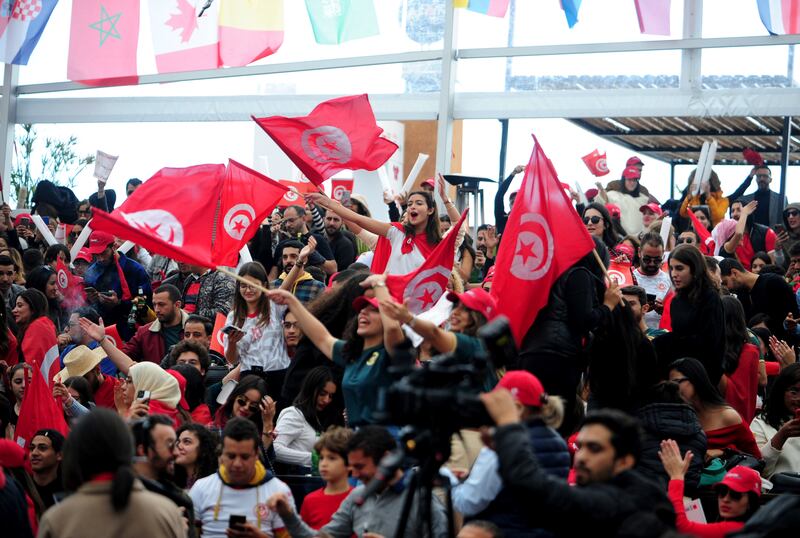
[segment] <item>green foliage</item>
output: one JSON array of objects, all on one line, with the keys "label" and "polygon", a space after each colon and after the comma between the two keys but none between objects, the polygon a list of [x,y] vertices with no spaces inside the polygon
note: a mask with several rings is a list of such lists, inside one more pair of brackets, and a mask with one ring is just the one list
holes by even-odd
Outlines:
[{"label": "green foliage", "polygon": [[32,124],[18,125],[15,139],[14,158],[11,175],[12,198],[17,199],[20,188],[25,187],[27,191],[26,198],[17,204],[28,208],[31,196],[40,180],[47,179],[58,185],[73,188],[77,177],[86,167],[94,163],[95,155],[87,155],[81,156],[76,153],[77,137],[71,136],[65,140],[50,138],[45,139],[43,149],[37,144],[38,134]]}]

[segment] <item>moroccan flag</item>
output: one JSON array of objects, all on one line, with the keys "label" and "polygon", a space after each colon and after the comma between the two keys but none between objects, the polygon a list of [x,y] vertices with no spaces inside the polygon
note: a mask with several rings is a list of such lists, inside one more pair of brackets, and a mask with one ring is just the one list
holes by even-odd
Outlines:
[{"label": "moroccan flag", "polygon": [[218,40],[218,3],[214,3],[204,12],[203,17],[198,18],[198,14],[205,4],[205,0],[150,0],[149,5],[152,37],[157,69],[159,73],[212,69],[219,67]]},{"label": "moroccan flag", "polygon": [[376,123],[367,94],[337,98],[321,103],[306,117],[289,118],[278,116],[263,118],[253,118],[287,155],[311,182],[318,185],[342,170],[375,170],[386,162],[398,148],[396,144],[380,136],[383,131]]},{"label": "moroccan flag", "polygon": [[22,354],[27,362],[44,377],[48,385],[55,375],[60,371],[59,352],[56,337],[56,328],[49,318],[42,316],[34,320],[27,329],[22,344]]},{"label": "moroccan flag", "polygon": [[800,0],[757,0],[758,9],[761,20],[768,32],[773,35],[794,34],[800,33]]},{"label": "moroccan flag", "polygon": [[20,408],[19,415],[15,431],[15,441],[23,448],[27,449],[36,431],[43,429],[53,429],[60,432],[66,437],[69,430],[60,403],[56,402],[51,390],[39,370],[34,368],[28,381]]},{"label": "moroccan flag", "polygon": [[224,343],[222,329],[226,323],[226,316],[218,312],[216,315],[215,323],[212,334],[210,345],[210,349],[224,355]]},{"label": "moroccan flag", "polygon": [[0,7],[0,61],[11,64],[26,65],[43,32],[56,5],[57,0],[5,0]]},{"label": "moroccan flag", "polygon": [[518,347],[540,311],[547,303],[552,285],[565,271],[594,248],[594,243],[561,186],[556,173],[534,135],[534,149],[506,226],[495,263],[497,267],[509,269],[496,272],[491,292],[498,300],[500,312],[509,318],[513,334]]},{"label": "moroccan flag", "polygon": [[261,224],[269,215],[288,190],[285,186],[231,159],[227,168],[222,188],[216,237],[213,248],[213,258],[216,265],[236,267],[239,252],[255,234]]},{"label": "moroccan flag", "polygon": [[72,2],[72,9],[67,76],[71,80],[94,86],[136,84],[138,80],[137,71],[137,49],[138,45],[140,0],[81,0]]},{"label": "moroccan flag", "polygon": [[561,0],[561,5],[566,17],[569,28],[573,28],[578,21],[578,14],[582,1],[583,0]]},{"label": "moroccan flag", "polygon": [[592,174],[597,177],[603,176],[609,173],[606,156],[606,153],[600,154],[596,148],[593,152],[582,157],[583,161],[589,169]]},{"label": "moroccan flag", "polygon": [[611,262],[611,263],[607,271],[610,279],[617,282],[618,286],[621,288],[628,286],[634,285],[632,273],[632,263]]},{"label": "moroccan flag", "polygon": [[688,215],[694,226],[694,230],[700,238],[700,243],[698,247],[704,255],[714,256],[715,252],[715,242],[707,228],[700,223],[691,208],[688,208]]},{"label": "moroccan flag", "polygon": [[671,0],[634,0],[641,34],[670,35],[670,4]]},{"label": "moroccan flag", "polygon": [[343,200],[349,199],[349,198],[353,191],[354,185],[354,179],[331,179],[331,198],[344,204]]},{"label": "moroccan flag", "polygon": [[93,212],[92,228],[106,231],[143,247],[153,254],[161,254],[175,260],[205,267],[214,267],[211,250],[214,227],[214,219],[225,174],[225,167],[219,163],[181,168],[164,168],[142,184],[120,207],[110,214],[95,208]]},{"label": "moroccan flag", "polygon": [[288,189],[278,203],[278,207],[285,208],[294,205],[304,206],[305,203],[303,197],[305,194],[313,192],[319,192],[316,186],[312,183],[304,181],[300,182],[285,180],[279,180],[279,183]]},{"label": "moroccan flag", "polygon": [[509,4],[509,0],[469,0],[468,7],[469,10],[495,17],[504,18],[507,12]]},{"label": "moroccan flag", "polygon": [[428,310],[436,303],[446,290],[454,263],[457,232],[465,220],[469,210],[467,207],[451,232],[436,246],[431,254],[418,269],[405,275],[387,275],[386,280],[386,285],[391,295],[401,303],[407,302],[408,309],[413,314],[419,314]]},{"label": "moroccan flag", "polygon": [[63,303],[67,310],[71,311],[86,304],[86,298],[81,278],[73,274],[59,257],[56,268],[57,280],[57,285],[61,294],[64,298]]},{"label": "moroccan flag", "polygon": [[348,41],[378,35],[379,31],[373,0],[305,0],[307,10],[314,34],[316,42],[320,44],[337,44]]},{"label": "moroccan flag", "polygon": [[283,9],[283,0],[220,0],[219,15],[219,64],[230,66],[244,66],[276,52],[282,44],[284,35]]}]

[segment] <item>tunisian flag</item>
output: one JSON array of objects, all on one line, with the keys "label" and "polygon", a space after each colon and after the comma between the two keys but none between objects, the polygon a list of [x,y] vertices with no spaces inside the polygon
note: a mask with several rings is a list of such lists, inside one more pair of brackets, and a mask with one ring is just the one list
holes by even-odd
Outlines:
[{"label": "tunisian flag", "polygon": [[415,315],[420,314],[432,308],[447,289],[447,285],[453,268],[457,233],[469,212],[467,207],[449,234],[434,249],[423,264],[416,271],[403,275],[388,275],[386,279],[386,285],[391,295],[401,303],[406,303],[410,312]]},{"label": "tunisian flag", "polygon": [[694,230],[700,238],[700,243],[698,247],[704,255],[714,256],[716,244],[710,232],[699,221],[690,207],[687,213],[694,226]]},{"label": "tunisian flag", "polygon": [[594,243],[562,188],[554,170],[534,135],[534,149],[506,226],[494,266],[509,269],[496,272],[491,293],[497,298],[500,312],[509,318],[513,335],[518,346],[540,311],[547,303],[552,285],[566,270],[594,248]]},{"label": "tunisian flag", "polygon": [[606,153],[601,153],[596,149],[590,153],[582,157],[583,161],[594,176],[598,177],[606,175],[609,173],[607,162]]},{"label": "tunisian flag", "polygon": [[620,288],[628,286],[634,285],[632,273],[632,263],[612,262],[611,263],[607,271],[610,279],[616,282]]},{"label": "tunisian flag", "polygon": [[226,324],[226,316],[218,312],[216,316],[215,324],[212,333],[210,345],[210,349],[217,352],[222,355],[224,355],[224,342],[222,329]]},{"label": "tunisian flag", "polygon": [[67,436],[69,429],[65,420],[61,406],[52,395],[52,391],[48,386],[40,371],[34,367],[31,373],[31,379],[28,381],[20,408],[19,415],[15,431],[15,441],[23,448],[27,449],[36,431],[43,429],[53,429]]},{"label": "tunisian flag", "polygon": [[223,182],[225,178],[225,167],[221,164],[210,164],[181,168],[164,168],[144,183],[118,208],[110,214],[98,209],[93,210],[92,228],[106,231],[126,240],[130,240],[155,254],[160,254],[179,261],[204,267],[214,267],[211,252],[215,215]]},{"label": "tunisian flag", "polygon": [[321,103],[306,117],[289,118],[278,116],[263,118],[253,118],[313,184],[318,185],[342,170],[375,170],[384,164],[398,148],[396,144],[380,136],[383,131],[377,124],[367,94],[332,99]]},{"label": "tunisian flag", "polygon": [[279,183],[287,189],[287,190],[277,204],[281,208],[285,208],[294,205],[298,205],[303,206],[305,203],[303,197],[305,194],[319,191],[313,183],[302,181],[301,182],[286,180],[279,180]]},{"label": "tunisian flag", "polygon": [[57,284],[60,292],[64,298],[64,305],[71,311],[86,304],[86,297],[82,283],[82,279],[73,274],[59,257],[56,268],[57,280]]},{"label": "tunisian flag", "polygon": [[238,261],[238,253],[255,234],[261,224],[287,192],[287,188],[279,183],[233,160],[229,160],[222,189],[216,238],[212,254],[216,265],[235,267]]},{"label": "tunisian flag", "polygon": [[50,382],[60,370],[59,353],[56,337],[56,328],[50,319],[45,316],[41,316],[33,321],[26,330],[21,345],[22,355],[27,363],[33,365],[35,370],[39,371],[49,386]]}]

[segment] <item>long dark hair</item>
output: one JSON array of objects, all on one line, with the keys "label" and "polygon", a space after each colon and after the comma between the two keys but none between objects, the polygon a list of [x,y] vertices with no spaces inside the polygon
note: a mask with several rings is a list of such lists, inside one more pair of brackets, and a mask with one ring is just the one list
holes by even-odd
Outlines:
[{"label": "long dark hair", "polygon": [[[439,226],[439,220],[436,209],[436,204],[433,197],[430,193],[423,191],[414,191],[408,195],[408,201],[413,196],[420,196],[424,198],[428,209],[435,210],[427,216],[425,231],[427,242],[432,245],[438,244],[442,238]],[[406,237],[413,237],[416,233],[413,226],[407,223],[403,225]]]},{"label": "long dark hair", "polygon": [[733,296],[730,295],[722,297],[722,302],[724,315],[726,347],[723,359],[723,370],[727,375],[731,375],[738,367],[741,351],[748,338],[744,309],[739,300]]},{"label": "long dark hair", "polygon": [[793,418],[791,412],[786,408],[785,401],[785,394],[788,388],[800,382],[800,363],[794,363],[782,369],[780,373],[777,377],[766,399],[761,416],[768,424],[777,430],[780,429],[784,422]]},{"label": "long dark hair", "polygon": [[317,433],[322,433],[331,422],[330,420],[324,421],[326,409],[321,412],[316,409],[316,404],[319,394],[329,382],[336,384],[336,381],[331,370],[323,365],[312,369],[306,374],[299,392],[293,403],[294,407],[300,410],[308,424],[312,426]]},{"label": "long dark hair", "polygon": [[89,409],[90,402],[94,402],[89,383],[83,376],[73,376],[64,381],[65,387],[74,389],[78,394],[78,400],[80,404]]},{"label": "long dark hair", "polygon": [[703,406],[720,407],[727,407],[728,405],[716,386],[712,384],[704,366],[701,362],[693,358],[686,357],[676,360],[669,365],[668,370],[676,370],[686,377],[692,384],[694,388],[695,394],[700,402]]},{"label": "long dark hair", "polygon": [[669,255],[668,261],[671,261],[673,258],[689,267],[692,277],[692,281],[690,285],[676,291],[678,296],[683,296],[688,299],[690,303],[697,305],[698,300],[704,295],[707,290],[717,290],[716,286],[709,274],[707,265],[704,256],[696,246],[688,244],[680,244]]},{"label": "long dark hair", "polygon": [[[262,399],[267,393],[267,385],[265,381],[259,377],[254,375],[247,375],[241,379],[228,398],[225,404],[217,410],[215,417],[215,423],[219,428],[223,428],[231,417],[236,399],[252,389],[258,390]],[[262,420],[260,412],[252,413],[249,418],[257,427],[258,431],[262,431]]]},{"label": "long dark hair", "polygon": [[[247,276],[257,279],[266,289],[268,286],[268,275],[266,270],[262,264],[256,261],[245,263],[240,269],[238,275],[243,277]],[[238,280],[237,283],[237,289],[234,295],[232,311],[234,324],[241,327],[247,318],[248,312],[247,305],[238,288]],[[267,295],[263,293],[259,298],[257,306],[259,314],[257,324],[261,326],[265,326],[269,324],[270,312],[270,301]]]},{"label": "long dark hair", "polygon": [[48,307],[48,317],[56,324],[56,329],[60,331],[62,325],[59,314],[61,307],[56,299],[52,299],[47,296],[47,286],[50,278],[56,275],[56,271],[48,265],[42,265],[32,270],[28,275],[26,281],[26,287],[30,289],[35,289],[43,293],[47,299]]},{"label": "long dark hair", "polygon": [[17,298],[22,300],[27,303],[31,311],[30,320],[26,323],[19,325],[19,334],[18,338],[19,344],[18,349],[18,353],[20,357],[20,362],[26,362],[23,353],[23,348],[22,343],[24,339],[26,331],[33,321],[39,318],[48,316],[48,302],[47,298],[42,292],[37,289],[29,288],[19,294]]},{"label": "long dark hair", "polygon": [[586,213],[590,208],[600,213],[604,223],[604,228],[602,240],[605,245],[609,250],[615,248],[616,246],[621,240],[614,228],[614,227],[610,213],[604,205],[597,203],[590,203],[584,209],[582,219],[585,218]]},{"label": "long dark hair", "polygon": [[204,403],[205,389],[202,376],[199,371],[195,367],[188,364],[176,364],[170,368],[183,376],[186,381],[186,387],[184,396],[189,407],[189,411],[193,411],[200,405]]},{"label": "long dark hair", "polygon": [[198,455],[195,467],[195,474],[191,477],[188,476],[185,469],[179,465],[175,465],[175,482],[182,487],[186,487],[197,480],[216,473],[218,468],[218,452],[219,440],[216,434],[204,426],[196,423],[185,423],[180,426],[176,432],[176,438],[180,438],[180,436],[183,432],[188,431],[195,435],[199,442],[198,449]]}]

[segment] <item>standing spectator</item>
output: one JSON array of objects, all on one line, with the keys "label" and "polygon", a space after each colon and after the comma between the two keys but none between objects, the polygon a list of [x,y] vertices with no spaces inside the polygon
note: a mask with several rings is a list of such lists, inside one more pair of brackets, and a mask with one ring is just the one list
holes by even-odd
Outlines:
[{"label": "standing spectator", "polygon": [[658,328],[662,316],[659,310],[663,310],[663,302],[666,296],[671,290],[671,281],[668,273],[661,269],[664,259],[664,245],[661,236],[653,231],[642,235],[639,253],[640,266],[633,270],[633,277],[638,285],[645,289],[646,294],[655,296],[654,308],[648,310],[644,318],[648,327],[652,329]]},{"label": "standing spectator", "polygon": [[314,449],[319,455],[319,476],[327,483],[324,487],[314,491],[305,496],[300,512],[301,519],[311,528],[318,530],[330,522],[334,514],[353,489],[349,482],[348,461],[347,448],[353,432],[347,428],[335,427],[322,434],[314,445]]},{"label": "standing spectator", "polygon": [[642,333],[651,341],[656,337],[666,333],[666,330],[658,328],[651,328],[647,326],[644,320],[645,314],[650,310],[650,306],[646,291],[641,286],[627,286],[620,289],[624,300],[631,309],[634,319]]},{"label": "standing spectator", "polygon": [[64,491],[61,468],[62,456],[62,450],[65,439],[60,432],[50,429],[42,429],[34,433],[29,447],[32,478],[45,508],[49,508],[58,502]]},{"label": "standing spectator", "polygon": [[280,288],[294,267],[299,267],[299,273],[290,290],[304,304],[311,302],[325,290],[325,283],[314,278],[305,268],[309,258],[315,251],[316,241],[312,235],[306,247],[298,241],[292,240],[284,241],[282,245],[281,264],[282,273],[272,283],[273,288]]},{"label": "standing spectator", "polygon": [[18,363],[9,370],[8,375],[11,393],[9,398],[11,407],[4,435],[6,439],[14,439],[14,432],[18,420],[20,408],[32,369],[30,365],[26,363]]},{"label": "standing spectator", "polygon": [[750,426],[766,464],[763,473],[764,477],[769,478],[775,473],[796,472],[800,467],[800,418],[797,413],[800,409],[800,363],[794,363],[782,369],[768,395],[762,413],[754,419]]},{"label": "standing spectator", "polygon": [[587,205],[583,212],[583,221],[589,234],[602,241],[608,252],[615,250],[622,239],[614,229],[610,214],[604,205],[596,203],[592,203]]},{"label": "standing spectator", "polygon": [[134,452],[131,431],[115,413],[97,409],[75,424],[64,446],[64,482],[67,489],[76,492],[44,514],[40,523],[39,538],[55,538],[79,536],[86,533],[87,522],[91,522],[93,536],[100,538],[118,538],[122,529],[130,536],[157,536],[167,538],[182,538],[186,536],[179,510],[176,505],[160,496],[147,492],[135,476],[131,465]]},{"label": "standing spectator", "polygon": [[214,427],[221,431],[233,417],[237,417],[251,420],[261,433],[263,437],[271,446],[273,430],[274,403],[267,395],[267,386],[263,379],[253,375],[242,377],[222,407],[218,409],[215,415]]},{"label": "standing spectator", "polygon": [[772,179],[771,171],[769,167],[765,165],[761,165],[753,168],[745,181],[748,187],[754,176],[757,184],[757,189],[755,193],[744,195],[740,199],[743,206],[753,201],[758,202],[758,207],[754,213],[754,222],[761,225],[768,227],[781,223],[783,211],[788,202],[787,198],[771,190],[770,186]]},{"label": "standing spectator", "polygon": [[345,229],[343,222],[340,216],[333,212],[328,212],[325,216],[325,234],[333,253],[337,268],[340,271],[345,269],[355,262],[356,256],[356,240],[354,235],[349,231]]},{"label": "standing spectator", "polygon": [[12,313],[19,329],[18,337],[19,341],[19,361],[42,365],[50,360],[57,359],[58,354],[55,327],[47,316],[48,312],[47,300],[44,294],[35,289],[27,289],[18,296],[16,305]]},{"label": "standing spectator", "polygon": [[621,213],[621,223],[626,233],[635,236],[639,234],[643,231],[643,222],[640,208],[649,202],[649,196],[641,191],[639,183],[641,176],[641,171],[639,167],[632,165],[625,168],[622,174],[623,180],[622,188],[619,191],[613,190],[607,192],[608,202],[619,206]]},{"label": "standing spectator", "polygon": [[[311,232],[305,220],[306,211],[303,207],[296,205],[287,207],[284,211],[283,222],[286,231],[288,232],[290,241],[297,241],[306,246],[312,236],[316,241],[316,246],[315,251],[308,257],[308,264],[321,267],[327,275],[331,275],[337,271],[337,263],[327,239],[321,234]],[[282,250],[285,243],[283,241],[277,245],[274,255],[276,259],[282,259]]]},{"label": "standing spectator", "polygon": [[509,197],[509,211],[505,212],[505,207],[504,198],[515,176],[525,171],[525,166],[519,165],[514,168],[509,176],[499,184],[494,203],[494,216],[498,235],[503,233],[505,226],[516,196],[516,191],[511,193]]},{"label": "standing spectator", "polygon": [[156,363],[160,363],[166,352],[183,338],[184,325],[189,315],[182,310],[181,295],[177,288],[168,284],[163,284],[153,293],[153,306],[156,316],[156,320],[138,328],[134,336],[122,347],[122,351],[135,361],[148,361]]},{"label": "standing spectator", "polygon": [[720,392],[724,395],[725,399],[740,415],[745,423],[749,424],[753,419],[755,415],[759,384],[759,349],[749,342],[750,338],[747,328],[743,309],[738,299],[732,296],[726,296],[722,298],[725,321],[726,347],[723,363],[723,375],[720,380]]}]

